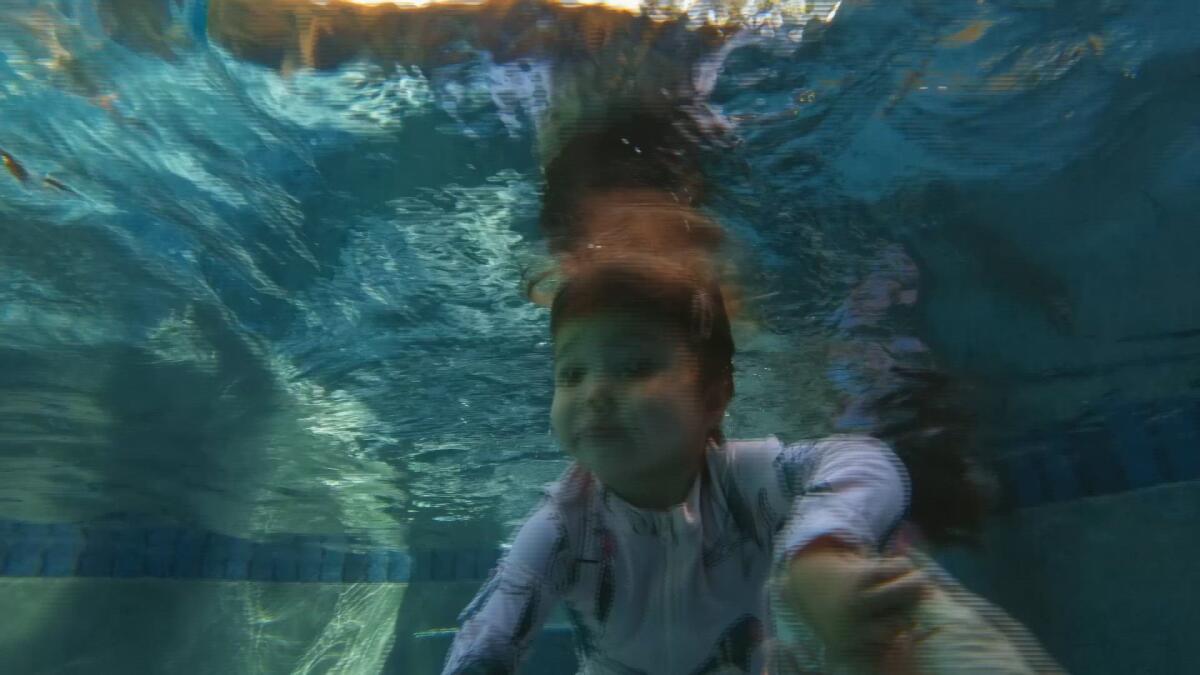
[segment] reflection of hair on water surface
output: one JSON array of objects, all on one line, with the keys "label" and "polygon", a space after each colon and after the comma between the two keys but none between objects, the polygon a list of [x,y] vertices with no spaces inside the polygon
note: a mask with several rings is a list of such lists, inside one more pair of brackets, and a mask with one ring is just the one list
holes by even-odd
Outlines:
[{"label": "reflection of hair on water surface", "polygon": [[[238,57],[275,68],[335,68],[351,59],[365,58],[389,68],[392,64],[424,66],[444,65],[468,59],[472,50],[487,50],[498,62],[528,57],[587,58],[602,66],[607,57],[621,60],[613,66],[638,67],[637,59],[650,57],[665,65],[672,59],[688,61],[686,50],[708,50],[724,41],[733,29],[706,22],[689,28],[682,11],[667,6],[656,18],[629,8],[598,3],[562,4],[540,0],[487,0],[483,2],[369,3],[340,0],[319,3],[311,0],[208,0],[205,21],[208,36]],[[166,41],[169,0],[98,0],[106,26],[113,37],[135,48],[158,52]],[[645,51],[667,47],[668,37],[677,37],[684,30],[695,37],[669,40],[671,52],[653,55]]]}]

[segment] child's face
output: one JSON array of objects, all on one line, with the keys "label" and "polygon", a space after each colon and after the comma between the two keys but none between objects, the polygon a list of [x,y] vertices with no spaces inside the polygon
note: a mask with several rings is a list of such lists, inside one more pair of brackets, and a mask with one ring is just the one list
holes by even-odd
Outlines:
[{"label": "child's face", "polygon": [[620,494],[645,494],[656,485],[670,485],[692,475],[701,457],[708,433],[723,413],[723,404],[706,406],[702,395],[698,361],[675,328],[664,322],[621,314],[601,313],[564,322],[555,338],[555,393],[551,416],[556,435],[563,449]]}]

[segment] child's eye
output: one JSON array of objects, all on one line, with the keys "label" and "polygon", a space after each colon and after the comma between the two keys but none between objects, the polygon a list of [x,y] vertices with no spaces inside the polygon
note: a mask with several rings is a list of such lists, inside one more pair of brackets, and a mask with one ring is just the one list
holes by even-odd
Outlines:
[{"label": "child's eye", "polygon": [[636,359],[625,364],[622,370],[625,375],[635,377],[644,376],[653,372],[655,365],[651,359]]},{"label": "child's eye", "polygon": [[564,367],[557,372],[556,377],[557,384],[564,386],[570,386],[578,383],[582,377],[582,370],[576,367]]}]

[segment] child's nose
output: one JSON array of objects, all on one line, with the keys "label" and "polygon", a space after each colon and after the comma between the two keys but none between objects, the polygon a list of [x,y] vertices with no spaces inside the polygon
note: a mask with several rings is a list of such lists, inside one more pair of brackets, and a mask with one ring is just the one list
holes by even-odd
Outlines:
[{"label": "child's nose", "polygon": [[586,394],[586,400],[589,407],[596,409],[612,409],[615,399],[615,389],[613,378],[603,375],[599,375],[590,378]]}]

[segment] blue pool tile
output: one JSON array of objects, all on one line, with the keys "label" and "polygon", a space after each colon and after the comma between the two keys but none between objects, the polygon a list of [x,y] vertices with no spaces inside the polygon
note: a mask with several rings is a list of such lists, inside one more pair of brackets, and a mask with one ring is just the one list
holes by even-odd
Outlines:
[{"label": "blue pool tile", "polygon": [[996,509],[998,513],[1007,513],[1017,508],[1016,481],[1013,477],[1012,461],[1002,456],[989,462],[987,468],[996,481],[998,490]]},{"label": "blue pool tile", "polygon": [[1180,407],[1155,419],[1152,425],[1166,469],[1167,479],[1171,481],[1186,481],[1200,478],[1200,405]]},{"label": "blue pool tile", "polygon": [[386,582],[388,579],[388,552],[381,550],[370,550],[365,555],[367,561],[365,575],[365,580],[369,582],[376,583]]},{"label": "blue pool tile", "polygon": [[407,582],[411,581],[412,564],[410,555],[402,551],[388,551],[388,580],[392,582]]},{"label": "blue pool tile", "polygon": [[1022,442],[1020,454],[1012,456],[1009,469],[1014,505],[1019,509],[1076,498],[1082,493],[1076,465],[1069,452],[1065,451],[1066,442],[1064,432],[1060,429],[1050,429],[1028,437]]},{"label": "blue pool tile", "polygon": [[112,577],[114,563],[116,556],[116,551],[111,530],[99,528],[84,528],[84,548],[80,555],[77,570],[77,575],[85,577]]},{"label": "blue pool tile", "polygon": [[478,579],[477,568],[478,552],[473,549],[467,549],[458,552],[455,562],[455,566],[454,579],[461,581]]},{"label": "blue pool tile", "polygon": [[86,527],[70,524],[43,525],[0,520],[0,573],[19,576],[150,577],[162,578],[354,583],[411,582],[418,573],[427,581],[474,581],[485,577],[502,553],[498,548],[423,550],[414,555],[398,550],[346,551],[347,539],[299,535],[279,542],[258,542],[199,530],[165,527],[114,526],[106,522],[103,527]]},{"label": "blue pool tile", "polygon": [[428,552],[421,550],[408,550],[409,568],[409,576],[408,581],[413,582],[419,582],[429,580],[430,565]]},{"label": "blue pool tile", "polygon": [[1088,427],[1074,430],[1067,434],[1067,456],[1076,464],[1084,494],[1090,496],[1112,494],[1128,489],[1129,483],[1115,455],[1113,447],[1113,440],[1104,429],[1097,427]]},{"label": "blue pool tile", "polygon": [[11,532],[13,526],[11,521],[0,520],[0,573],[4,569],[8,546],[10,545],[12,538]]},{"label": "blue pool tile", "polygon": [[478,579],[483,579],[488,578],[491,572],[498,564],[503,552],[498,548],[489,548],[480,550],[477,560]]},{"label": "blue pool tile", "polygon": [[144,559],[146,548],[146,531],[140,528],[114,529],[112,538],[114,549],[113,576],[123,578],[133,578],[145,575]]},{"label": "blue pool tile", "polygon": [[424,579],[435,581],[449,581],[453,580],[456,567],[457,552],[452,550],[439,550],[435,549],[428,552],[429,560],[429,572]]},{"label": "blue pool tile", "polygon": [[1106,425],[1113,442],[1112,447],[1114,457],[1121,469],[1128,487],[1134,489],[1161,483],[1165,477],[1155,449],[1155,444],[1147,426],[1147,416],[1145,411],[1129,405],[1117,406],[1106,411]]},{"label": "blue pool tile", "polygon": [[300,541],[297,537],[293,539],[277,542],[271,544],[271,555],[273,563],[273,579],[281,582],[295,582],[300,580],[300,562],[301,558]]},{"label": "blue pool tile", "polygon": [[213,580],[225,578],[226,566],[230,558],[231,538],[217,533],[209,533],[206,539],[204,553],[202,559],[201,578]]},{"label": "blue pool tile", "polygon": [[181,529],[162,527],[149,529],[146,536],[145,565],[145,574],[152,577],[165,578],[172,576],[177,542],[182,533]]},{"label": "blue pool tile", "polygon": [[2,573],[12,576],[40,576],[43,572],[44,550],[48,543],[51,526],[46,524],[24,523],[17,523],[10,529],[8,553]]},{"label": "blue pool tile", "polygon": [[175,540],[173,564],[173,576],[180,578],[191,579],[201,578],[203,572],[205,555],[208,539],[206,533],[195,530],[181,530]]},{"label": "blue pool tile", "polygon": [[342,568],[342,581],[349,583],[357,583],[367,581],[368,556],[364,553],[352,552],[346,552],[344,562]]},{"label": "blue pool tile", "polygon": [[1077,463],[1057,448],[1052,448],[1043,453],[1039,458],[1041,464],[1045,490],[1047,494],[1047,500],[1056,502],[1076,499],[1084,495],[1079,478]]},{"label": "blue pool tile", "polygon": [[273,577],[273,569],[274,565],[272,544],[268,543],[256,542],[251,546],[248,574],[249,579],[255,581],[271,581]]},{"label": "blue pool tile", "polygon": [[300,540],[298,551],[299,555],[298,581],[309,582],[315,582],[320,580],[324,550],[315,541],[307,540]]},{"label": "blue pool tile", "polygon": [[345,552],[338,547],[342,544],[336,540],[331,540],[328,547],[324,547],[319,576],[320,581],[325,582],[341,582],[343,577],[343,568],[345,557]]},{"label": "blue pool tile", "polygon": [[45,550],[43,576],[63,577],[74,575],[78,564],[78,560],[84,546],[84,539],[82,530],[79,526],[70,524],[60,524],[51,527]]},{"label": "blue pool tile", "polygon": [[433,550],[420,550],[411,552],[412,558],[412,582],[422,582],[434,580],[436,575],[436,557]]},{"label": "blue pool tile", "polygon": [[53,527],[51,524],[20,522],[15,524],[11,531],[15,540],[20,540],[42,542],[49,538]]},{"label": "blue pool tile", "polygon": [[252,547],[251,541],[240,538],[231,538],[229,542],[228,557],[225,563],[225,568],[223,578],[230,580],[246,580],[249,576],[249,571]]},{"label": "blue pool tile", "polygon": [[15,542],[8,549],[4,564],[3,573],[6,576],[24,577],[41,576],[43,563],[43,550],[31,541]]},{"label": "blue pool tile", "polygon": [[1013,508],[1026,508],[1038,505],[1044,501],[1046,497],[1039,462],[1033,453],[1023,452],[1003,458],[1002,463],[1002,473],[1007,483],[1007,491],[1011,497]]}]

